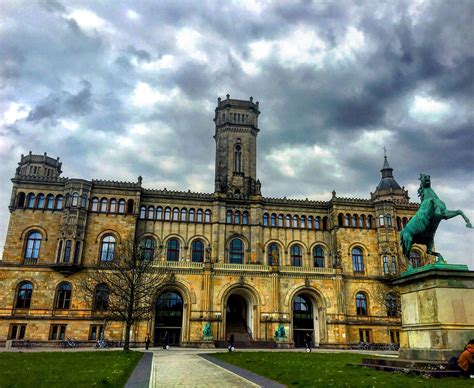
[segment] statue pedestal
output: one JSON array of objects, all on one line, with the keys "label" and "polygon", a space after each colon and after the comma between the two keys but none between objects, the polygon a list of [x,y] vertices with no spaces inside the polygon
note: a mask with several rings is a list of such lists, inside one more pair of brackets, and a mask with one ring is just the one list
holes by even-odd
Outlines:
[{"label": "statue pedestal", "polygon": [[404,359],[419,360],[445,361],[454,356],[458,356],[468,341],[474,338],[474,271],[469,271],[467,266],[436,263],[405,272],[397,279],[392,282],[400,287],[402,314],[402,340],[399,356]]},{"label": "statue pedestal", "polygon": [[286,349],[293,348],[293,343],[289,341],[287,337],[286,336],[284,337],[274,337],[276,345],[276,348],[282,349]]}]

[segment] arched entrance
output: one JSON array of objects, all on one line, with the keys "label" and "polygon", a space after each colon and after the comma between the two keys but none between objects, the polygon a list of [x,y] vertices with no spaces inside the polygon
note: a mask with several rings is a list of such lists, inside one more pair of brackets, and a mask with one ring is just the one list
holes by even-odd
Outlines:
[{"label": "arched entrance", "polygon": [[251,297],[246,290],[238,289],[228,296],[225,308],[225,335],[227,339],[233,334],[235,341],[250,341],[253,339],[252,332],[254,324],[253,325],[254,313],[253,315],[254,304]]},{"label": "arched entrance", "polygon": [[304,338],[308,331],[311,335],[313,344],[319,344],[318,310],[312,298],[305,294],[297,294],[294,299],[292,304],[293,326],[293,340],[296,347],[305,347]]},{"label": "arched entrance", "polygon": [[179,346],[181,337],[181,331],[183,323],[183,300],[180,294],[174,291],[169,291],[160,295],[157,299],[156,304],[155,319],[154,342],[155,345],[162,344],[166,332],[168,340],[168,344]]}]

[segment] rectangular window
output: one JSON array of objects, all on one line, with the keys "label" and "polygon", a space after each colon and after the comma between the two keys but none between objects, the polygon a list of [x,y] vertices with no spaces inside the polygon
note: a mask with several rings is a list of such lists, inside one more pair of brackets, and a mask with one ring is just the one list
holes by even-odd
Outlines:
[{"label": "rectangular window", "polygon": [[98,340],[102,340],[105,338],[104,331],[104,325],[91,325],[90,327],[89,340],[94,340],[94,341]]},{"label": "rectangular window", "polygon": [[383,256],[383,271],[384,275],[388,275],[389,273],[389,265],[388,258],[387,256]]},{"label": "rectangular window", "polygon": [[74,255],[74,262],[76,265],[79,261],[80,247],[81,243],[80,242],[76,242],[75,246]]},{"label": "rectangular window", "polygon": [[396,274],[397,271],[396,266],[396,260],[395,256],[392,256],[391,268],[392,274]]},{"label": "rectangular window", "polygon": [[64,258],[64,262],[66,263],[70,261],[71,254],[71,250],[72,242],[71,240],[67,240],[65,246]]},{"label": "rectangular window", "polygon": [[390,342],[396,344],[400,344],[400,331],[398,330],[390,330]]},{"label": "rectangular window", "polygon": [[25,338],[26,328],[26,324],[11,324],[10,327],[8,338],[10,340],[22,340]]},{"label": "rectangular window", "polygon": [[65,338],[66,326],[68,325],[61,325],[53,324],[52,326],[51,324],[50,335],[50,340],[64,340]]},{"label": "rectangular window", "polygon": [[359,329],[359,341],[362,342],[371,342],[371,330],[369,329]]}]

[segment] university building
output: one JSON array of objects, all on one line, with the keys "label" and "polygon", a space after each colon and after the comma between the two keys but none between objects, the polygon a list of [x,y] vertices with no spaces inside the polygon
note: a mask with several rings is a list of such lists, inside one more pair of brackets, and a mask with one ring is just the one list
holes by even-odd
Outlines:
[{"label": "university building", "polygon": [[[0,341],[25,338],[31,341],[57,341],[65,337],[73,337],[80,341],[95,340],[104,329],[104,323],[96,309],[86,303],[78,284],[101,261],[113,260],[113,254],[123,241],[134,237],[142,243],[157,267],[165,267],[172,276],[157,292],[154,319],[134,325],[131,340],[143,341],[148,331],[156,344],[164,332],[168,332],[172,345],[199,346],[203,341],[203,326],[210,321],[214,340],[223,341],[233,332],[236,340],[256,345],[273,342],[275,330],[283,325],[287,337],[280,340],[286,346],[301,346],[306,332],[311,332],[315,346],[342,347],[361,341],[381,343],[398,342],[400,325],[394,294],[390,294],[387,280],[400,271],[399,231],[419,207],[409,201],[408,192],[397,183],[386,157],[379,177],[374,176],[374,191],[368,199],[338,197],[335,191],[327,201],[300,200],[264,197],[257,175],[257,156],[256,149],[260,109],[258,101],[232,99],[219,99],[215,112],[215,188],[213,194],[145,188],[141,177],[135,182],[74,179],[62,177],[62,165],[59,159],[30,153],[22,156],[12,180],[9,223],[0,271],[2,290],[0,294]],[[105,338],[118,340],[124,337],[123,324],[116,322],[105,326]],[[414,264],[426,257],[422,249],[412,251]],[[107,287],[98,287],[98,293],[107,296]]]}]

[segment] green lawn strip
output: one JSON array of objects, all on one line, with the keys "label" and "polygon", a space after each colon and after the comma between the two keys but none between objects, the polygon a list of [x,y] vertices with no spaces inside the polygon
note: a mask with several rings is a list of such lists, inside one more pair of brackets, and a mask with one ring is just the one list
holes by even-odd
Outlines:
[{"label": "green lawn strip", "polygon": [[18,353],[0,352],[0,387],[54,387],[75,386],[123,387],[143,354],[139,352],[105,351],[99,351],[91,352],[87,351],[77,352],[58,352]]},{"label": "green lawn strip", "polygon": [[266,352],[237,352],[230,353],[216,353],[211,356],[289,386],[322,387],[332,386],[337,387],[343,386],[352,387],[376,387],[380,386],[389,387],[444,387],[452,385],[458,387],[472,387],[473,382],[462,378],[429,378],[421,376],[408,375],[396,372],[384,372],[366,368],[345,365],[359,363],[368,356],[358,354],[338,353],[324,353]]}]

